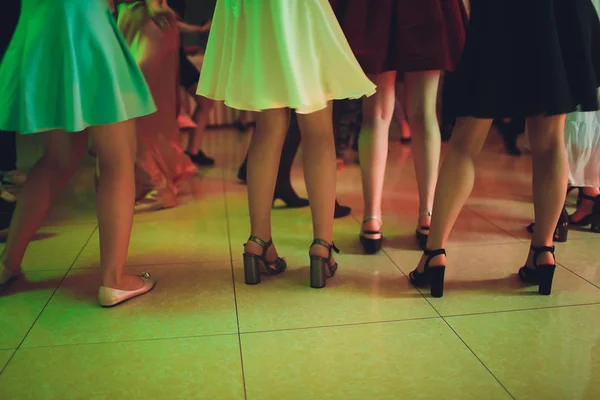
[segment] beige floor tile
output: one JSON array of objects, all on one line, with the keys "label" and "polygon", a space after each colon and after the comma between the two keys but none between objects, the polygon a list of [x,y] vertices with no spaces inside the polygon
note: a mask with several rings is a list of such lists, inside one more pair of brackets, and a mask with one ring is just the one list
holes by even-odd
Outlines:
[{"label": "beige floor tile", "polygon": [[[523,286],[517,276],[518,269],[524,262],[528,246],[524,243],[500,245],[452,247],[448,249],[448,263],[444,297],[440,299],[430,298],[428,299],[441,315],[455,315],[559,306],[600,302],[600,290],[569,271],[559,266],[556,270],[552,296],[541,296],[537,294],[537,287]],[[414,252],[397,252],[389,253],[398,266],[407,274],[416,267],[420,254],[415,255]],[[428,288],[421,291],[429,297]]]},{"label": "beige floor tile", "polygon": [[[72,265],[88,240],[94,241],[95,225],[82,224],[55,226],[42,227],[34,239],[29,246],[25,255],[22,266],[24,271],[63,270],[69,269]],[[0,253],[4,248],[5,244],[0,243]],[[98,246],[96,237],[96,246]]]},{"label": "beige floor tile", "polygon": [[595,305],[528,311],[448,318],[449,323],[467,344],[516,399],[581,399],[590,400],[600,398],[600,323],[598,317],[600,313],[600,305]]},{"label": "beige floor tile", "polygon": [[598,247],[600,244],[600,235],[587,232],[587,239],[577,240],[569,240],[565,243],[558,246],[557,253],[560,263],[570,270],[587,280],[600,287],[600,251]]},{"label": "beige floor tile", "polygon": [[[415,399],[460,399],[511,399],[503,389],[441,319],[424,320],[390,323],[250,334],[244,334],[241,339],[248,400],[289,399]],[[271,384],[264,384],[267,375]]]},{"label": "beige floor tile", "polygon": [[[229,261],[230,253],[226,219],[222,219],[209,219],[169,220],[141,221],[134,223],[129,250],[127,265],[158,265],[194,262]],[[99,245],[98,232],[96,232],[78,258],[75,264],[75,268],[86,268],[99,266]]]},{"label": "beige floor tile", "polygon": [[35,271],[27,273],[26,278],[14,283],[6,294],[0,297],[0,349],[10,349],[17,348],[37,319],[55,290],[58,286],[66,273],[66,271]]},{"label": "beige floor tile", "polygon": [[15,350],[0,350],[0,373],[2,372],[6,365],[7,365]]},{"label": "beige floor tile", "polygon": [[222,399],[244,399],[238,336],[233,335],[211,337],[70,346],[65,346],[19,350],[0,378],[0,399],[31,399],[59,400],[72,399]]},{"label": "beige floor tile", "polygon": [[128,340],[155,339],[232,333],[237,333],[237,323],[230,269],[220,264],[198,264],[140,267],[130,267],[129,272],[147,271],[157,279],[157,285],[151,293],[132,300],[127,303],[111,309],[104,309],[98,306],[96,299],[100,272],[96,269],[75,270],[70,273],[37,322],[23,346],[30,347],[88,343],[113,342]]}]

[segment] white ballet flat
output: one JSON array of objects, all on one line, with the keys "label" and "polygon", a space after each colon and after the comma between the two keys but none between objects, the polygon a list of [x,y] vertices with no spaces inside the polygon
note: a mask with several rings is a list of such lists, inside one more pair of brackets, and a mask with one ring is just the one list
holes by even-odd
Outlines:
[{"label": "white ballet flat", "polygon": [[144,282],[141,288],[129,291],[100,286],[98,297],[100,305],[103,307],[113,307],[135,297],[145,294],[154,288],[156,282],[149,274],[145,272],[138,275]]}]

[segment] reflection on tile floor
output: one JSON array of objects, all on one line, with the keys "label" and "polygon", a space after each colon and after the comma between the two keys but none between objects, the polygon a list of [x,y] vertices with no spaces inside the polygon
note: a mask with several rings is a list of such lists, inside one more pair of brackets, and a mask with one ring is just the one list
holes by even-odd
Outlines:
[{"label": "reflection on tile floor", "polygon": [[[497,137],[491,136],[479,161],[475,189],[450,239],[446,296],[438,300],[410,286],[406,276],[420,258],[413,239],[417,205],[416,190],[410,149],[395,143],[391,147],[384,199],[385,249],[376,256],[363,256],[357,240],[362,212],[359,167],[349,165],[339,173],[339,200],[355,208],[351,217],[335,222],[335,240],[343,252],[337,257],[341,270],[323,291],[308,288],[308,250],[312,230],[309,210],[273,210],[273,235],[280,253],[288,259],[289,269],[283,276],[267,277],[259,286],[244,285],[241,252],[249,230],[245,188],[235,181],[236,168],[243,156],[248,139],[235,132],[211,132],[205,140],[205,152],[216,157],[218,167],[201,170],[197,178],[183,184],[180,207],[135,217],[128,266],[131,271],[149,271],[159,280],[154,292],[110,311],[96,306],[98,275],[98,235],[95,222],[90,160],[83,166],[29,250],[23,266],[28,277],[0,300],[0,399],[263,399],[512,399],[600,399],[600,258],[597,249],[600,237],[584,231],[573,231],[568,242],[557,246],[558,265],[554,293],[549,297],[538,297],[533,289],[520,286],[515,274],[527,252],[528,235],[524,229],[532,215],[529,156],[514,158],[503,155]],[[299,165],[292,174],[298,193],[306,194]]]}]

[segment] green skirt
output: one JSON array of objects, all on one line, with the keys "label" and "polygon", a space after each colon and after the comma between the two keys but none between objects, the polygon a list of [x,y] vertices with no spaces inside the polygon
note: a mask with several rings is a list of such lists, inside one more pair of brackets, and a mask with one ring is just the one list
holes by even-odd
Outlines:
[{"label": "green skirt", "polygon": [[23,0],[20,20],[0,67],[0,130],[16,131],[24,135],[58,129],[74,132],[83,131],[86,127],[120,122],[150,114],[157,111],[145,80],[121,35],[105,0]]}]

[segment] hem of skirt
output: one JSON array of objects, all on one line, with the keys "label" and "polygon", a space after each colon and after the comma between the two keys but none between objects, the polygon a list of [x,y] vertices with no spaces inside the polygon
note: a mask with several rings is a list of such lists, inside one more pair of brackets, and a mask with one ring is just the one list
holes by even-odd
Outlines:
[{"label": "hem of skirt", "polygon": [[315,105],[311,106],[300,104],[295,104],[281,103],[277,104],[273,103],[268,105],[257,106],[243,105],[227,99],[222,96],[199,92],[197,94],[216,101],[223,101],[226,106],[233,109],[241,111],[258,112],[269,110],[287,108],[295,110],[299,114],[309,114],[317,112],[327,108],[327,103],[331,101],[349,99],[359,99],[363,97],[369,97],[376,93],[376,88],[375,85],[371,91],[353,95],[336,95],[328,96],[322,105]]},{"label": "hem of skirt", "polygon": [[145,112],[134,116],[130,116],[106,122],[102,122],[84,123],[80,125],[72,127],[58,126],[28,128],[24,129],[20,127],[8,125],[0,125],[0,130],[12,132],[16,132],[23,135],[41,134],[47,132],[55,130],[62,130],[71,133],[79,133],[91,127],[109,125],[127,121],[138,118],[153,114],[157,111],[155,110],[151,112]]}]

